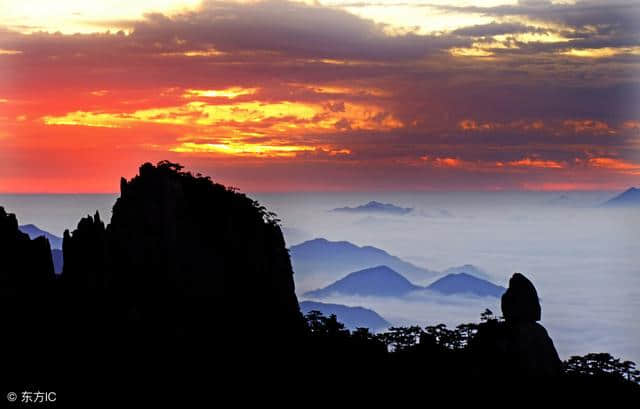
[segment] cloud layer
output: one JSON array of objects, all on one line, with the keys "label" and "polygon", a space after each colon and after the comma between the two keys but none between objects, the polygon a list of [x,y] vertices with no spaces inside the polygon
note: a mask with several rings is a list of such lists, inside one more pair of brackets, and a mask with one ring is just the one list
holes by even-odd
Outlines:
[{"label": "cloud layer", "polygon": [[488,23],[463,25],[448,31],[403,30],[351,13],[355,9],[382,7],[374,4],[330,6],[274,0],[244,3],[209,0],[194,10],[171,14],[152,13],[139,20],[105,21],[103,25],[123,27],[124,31],[74,35],[45,32],[24,33],[0,27],[0,148],[0,184],[2,191],[114,191],[118,179],[93,178],[98,169],[109,176],[132,173],[138,161],[171,158],[225,182],[249,190],[576,189],[619,189],[635,183],[640,172],[640,129],[638,69],[640,65],[640,6],[636,1],[580,2],[570,5],[538,1],[491,7],[470,7],[411,4],[406,6],[429,13],[480,16]]}]

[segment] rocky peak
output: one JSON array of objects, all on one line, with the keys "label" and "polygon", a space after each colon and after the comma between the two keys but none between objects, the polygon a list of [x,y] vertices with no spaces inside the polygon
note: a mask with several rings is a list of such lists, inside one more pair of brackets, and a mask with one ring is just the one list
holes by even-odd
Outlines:
[{"label": "rocky peak", "polygon": [[507,290],[503,295],[501,305],[504,318],[509,323],[515,323],[519,322],[526,323],[533,323],[541,320],[541,308],[537,292],[533,284],[523,275],[515,272],[509,281],[509,286]]},{"label": "rocky peak", "polygon": [[27,234],[20,231],[15,214],[7,213],[4,208],[0,206],[0,249],[2,249],[2,259],[0,263],[0,291],[4,294],[18,294],[36,291],[43,288],[55,278],[49,240],[42,236],[31,240]]},{"label": "rocky peak", "polygon": [[509,281],[509,287],[502,297],[502,309],[505,322],[494,321],[483,324],[472,344],[472,351],[477,361],[478,369],[483,373],[490,373],[505,380],[514,377],[539,377],[556,376],[562,374],[562,365],[552,340],[543,326],[537,323],[541,318],[541,309],[536,289],[532,283],[523,274],[515,273]]}]

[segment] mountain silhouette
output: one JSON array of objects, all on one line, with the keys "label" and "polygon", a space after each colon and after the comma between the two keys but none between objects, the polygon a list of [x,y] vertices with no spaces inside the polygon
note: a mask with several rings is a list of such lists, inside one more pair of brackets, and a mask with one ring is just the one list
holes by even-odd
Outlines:
[{"label": "mountain silhouette", "polygon": [[2,260],[0,260],[0,292],[4,295],[16,295],[25,296],[38,292],[47,287],[54,278],[54,269],[49,241],[42,236],[31,239],[28,234],[24,233],[19,230],[17,219],[14,214],[6,213],[4,208],[0,206],[0,249],[2,249]]},{"label": "mountain silhouette", "polygon": [[427,283],[439,273],[427,269],[421,268],[392,255],[381,249],[370,246],[361,247],[346,241],[331,241],[321,238],[316,238],[291,247],[290,251],[293,267],[296,273],[296,281],[299,287],[301,282],[308,278],[319,280],[325,284],[336,280],[354,271],[384,265],[400,273],[413,282],[418,284]]},{"label": "mountain silhouette", "polygon": [[324,316],[336,315],[339,321],[343,323],[349,330],[355,330],[358,328],[368,328],[375,331],[388,328],[391,324],[373,310],[361,307],[354,307],[338,304],[334,304],[311,301],[304,301],[300,302],[300,310],[305,314],[313,311],[320,311]]},{"label": "mountain silhouette", "polygon": [[457,273],[449,274],[437,280],[426,287],[415,285],[408,280],[402,275],[387,266],[377,266],[377,267],[365,269],[351,273],[346,276],[323,288],[306,292],[302,295],[311,298],[325,298],[333,295],[384,296],[402,297],[412,292],[426,290],[432,291],[445,295],[462,295],[466,294],[484,297],[488,296],[499,297],[505,292],[505,288],[466,273]]},{"label": "mountain silhouette", "polygon": [[383,203],[375,201],[371,201],[365,204],[355,207],[346,207],[336,208],[331,211],[336,212],[359,213],[380,213],[394,215],[404,215],[411,212],[414,209],[410,208],[404,208],[391,204],[387,203]]},{"label": "mountain silhouette", "polygon": [[504,378],[521,379],[525,377],[558,377],[563,374],[562,364],[554,345],[545,328],[536,322],[541,319],[541,308],[535,287],[523,274],[515,273],[509,281],[509,287],[502,297],[502,311],[505,322],[492,322],[481,327],[472,344],[472,350],[477,360],[478,367],[484,374],[492,373]]},{"label": "mountain silhouette", "polygon": [[602,205],[604,207],[640,207],[640,189],[633,187],[609,200]]},{"label": "mountain silhouette", "polygon": [[64,259],[63,255],[63,251],[60,249],[52,249],[51,252],[52,259],[54,267],[54,272],[57,274],[61,274],[63,270]]},{"label": "mountain silhouette", "polygon": [[465,273],[473,276],[479,278],[486,280],[490,280],[492,277],[484,270],[476,266],[469,264],[458,266],[448,268],[441,273],[447,275],[452,274]]},{"label": "mountain silhouette", "polygon": [[19,228],[21,232],[25,233],[32,239],[42,236],[48,240],[51,248],[51,254],[54,267],[54,271],[57,275],[62,272],[63,261],[62,244],[63,239],[46,231],[43,230],[32,224],[19,225]]},{"label": "mountain silhouette", "polygon": [[[259,387],[293,398],[292,390],[316,393],[313,387],[329,379],[343,386],[363,380],[369,390],[411,393],[419,385],[439,389],[448,385],[466,393],[480,392],[494,402],[496,384],[502,395],[522,391],[524,397],[551,391],[569,396],[607,391],[618,397],[627,392],[638,394],[640,376],[632,362],[618,360],[603,352],[561,362],[547,330],[539,323],[543,313],[534,284],[521,274],[514,273],[502,298],[503,321],[485,312],[482,324],[462,324],[450,330],[443,324],[426,327],[393,327],[380,334],[361,328],[351,331],[334,316],[324,317],[318,310],[366,320],[373,326],[378,317],[366,309],[306,303],[303,317],[294,291],[293,270],[276,215],[243,194],[198,175],[183,171],[180,165],[165,161],[155,164],[145,163],[131,180],[121,179],[121,194],[114,206],[110,224],[105,224],[98,213],[81,218],[75,229],[64,231],[62,275],[55,275],[50,242],[44,235],[33,239],[19,230],[17,218],[0,207],[0,319],[6,332],[0,345],[4,372],[17,391],[39,388],[56,392],[67,401],[86,405],[86,397],[120,402],[131,395],[146,400],[149,394],[166,402],[168,394],[182,401],[196,390],[210,404],[211,393],[199,386],[215,386],[216,400],[230,385],[259,394]],[[350,274],[322,291],[333,292],[336,288],[354,295],[394,296],[421,289],[388,266],[377,265]],[[370,254],[405,263],[378,249],[346,245],[359,254]],[[322,394],[335,399],[338,393],[321,387]],[[123,382],[132,385],[130,390],[119,388]],[[460,273],[465,283],[474,281]]]},{"label": "mountain silhouette", "polygon": [[5,372],[14,374],[14,379],[47,373],[49,379],[68,379],[58,368],[74,366],[72,373],[95,373],[102,367],[129,367],[134,364],[150,370],[158,365],[181,373],[194,362],[221,365],[226,362],[236,365],[262,357],[266,359],[279,351],[295,351],[305,334],[305,323],[294,292],[293,272],[283,236],[275,216],[253,200],[208,178],[182,171],[180,165],[164,161],[154,165],[147,163],[140,167],[139,174],[130,180],[121,179],[121,193],[114,206],[110,224],[105,225],[98,213],[82,218],[75,229],[65,231],[62,244],[64,260],[61,275],[55,276],[50,243],[43,235],[33,240],[19,230],[16,218],[0,208],[0,247],[3,253],[0,268],[0,316],[13,334],[4,342]]},{"label": "mountain silhouette", "polygon": [[303,296],[313,298],[324,298],[333,294],[348,295],[373,296],[390,296],[401,297],[411,292],[423,288],[413,284],[399,273],[386,266],[379,266],[354,272],[326,287],[305,293]]},{"label": "mountain silhouette", "polygon": [[[191,338],[204,342],[218,340],[219,324],[234,330],[239,340],[247,330],[243,322],[251,317],[253,325],[262,328],[265,336],[284,339],[302,330],[302,320],[294,290],[293,272],[281,230],[273,215],[253,200],[207,178],[183,172],[181,165],[161,161],[157,166],[147,163],[140,166],[139,175],[129,181],[122,179],[120,185],[121,194],[114,206],[110,224],[106,227],[98,213],[82,219],[75,230],[64,234],[64,267],[61,279],[70,290],[105,294],[122,300],[125,315],[134,317],[138,324],[148,327],[148,333],[166,337]],[[211,316],[218,316],[218,326],[202,326]],[[254,316],[260,310],[262,318]]]},{"label": "mountain silhouette", "polygon": [[28,234],[31,239],[34,239],[40,236],[43,236],[49,240],[50,246],[52,250],[55,249],[62,250],[62,238],[43,230],[32,224],[28,224],[26,225],[20,225],[19,228],[21,232]]},{"label": "mountain silhouette", "polygon": [[435,291],[439,293],[447,295],[460,294],[469,294],[484,297],[488,296],[495,297],[500,297],[506,290],[504,287],[496,285],[488,281],[478,278],[466,273],[459,273],[457,274],[449,274],[426,287],[429,290]]}]

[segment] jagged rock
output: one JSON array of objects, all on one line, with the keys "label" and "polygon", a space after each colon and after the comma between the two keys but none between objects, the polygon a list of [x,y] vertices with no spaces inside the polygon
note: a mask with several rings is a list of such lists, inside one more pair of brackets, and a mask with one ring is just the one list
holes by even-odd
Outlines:
[{"label": "jagged rock", "polygon": [[0,292],[5,295],[11,294],[32,293],[41,289],[48,285],[55,277],[50,245],[48,240],[42,236],[31,240],[28,235],[19,230],[16,215],[6,212],[4,208],[0,206],[0,247],[3,256],[0,265]]},{"label": "jagged rock", "polygon": [[562,364],[552,340],[543,326],[537,323],[541,317],[541,309],[535,288],[531,282],[521,274],[515,273],[509,281],[509,287],[502,298],[502,308],[505,321],[499,322],[495,320],[482,324],[477,335],[471,345],[471,350],[476,362],[477,374],[491,374],[506,379],[511,379],[519,377],[542,377],[557,376],[562,374]]},{"label": "jagged rock", "polygon": [[19,374],[35,370],[37,362],[45,362],[53,353],[47,338],[56,328],[52,325],[51,306],[56,306],[49,297],[55,283],[54,269],[49,240],[42,236],[31,240],[27,234],[19,231],[16,215],[6,213],[4,208],[0,207],[0,320],[4,331],[0,347],[2,358],[3,373],[13,379],[19,379]]},{"label": "jagged rock", "polygon": [[532,283],[523,275],[515,272],[509,281],[509,287],[503,295],[501,304],[503,316],[508,323],[533,323],[541,320],[541,308],[536,290]]},{"label": "jagged rock", "polygon": [[163,161],[156,166],[146,163],[140,167],[139,175],[129,181],[121,180],[121,195],[115,203],[110,224],[105,228],[98,215],[82,219],[74,233],[64,232],[64,271],[61,278],[73,289],[100,288],[113,299],[118,299],[122,317],[118,318],[132,323],[132,332],[140,331],[158,338],[185,337],[196,342],[205,342],[230,336],[234,339],[246,339],[248,331],[261,333],[264,338],[284,339],[303,330],[303,323],[294,289],[292,268],[280,228],[265,209],[249,198],[210,180],[181,171],[181,166]]},{"label": "jagged rock", "polygon": [[97,210],[95,215],[82,218],[73,232],[65,231],[63,237],[63,250],[64,260],[62,280],[65,286],[71,293],[75,290],[80,291],[106,289],[109,283],[107,271],[107,252],[106,229]]}]

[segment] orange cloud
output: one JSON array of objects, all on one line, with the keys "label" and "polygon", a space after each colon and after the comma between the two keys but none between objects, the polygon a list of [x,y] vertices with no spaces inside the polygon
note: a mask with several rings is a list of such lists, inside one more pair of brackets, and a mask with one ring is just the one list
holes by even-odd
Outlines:
[{"label": "orange cloud", "polygon": [[[336,104],[324,104],[283,101],[279,102],[268,102],[254,101],[216,105],[201,101],[193,101],[183,105],[139,110],[132,112],[99,112],[77,111],[58,116],[45,116],[42,121],[47,125],[64,125],[115,128],[129,128],[138,124],[147,123],[204,128],[206,132],[211,132],[210,126],[216,126],[218,131],[224,134],[235,135],[246,132],[250,135],[255,135],[258,128],[260,135],[307,132],[335,132],[339,130],[388,130],[402,127],[403,123],[376,105],[343,102],[339,103],[340,109],[336,109]],[[225,95],[235,95],[230,91],[225,91]]]},{"label": "orange cloud", "polygon": [[451,157],[437,157],[433,158],[428,155],[423,155],[420,159],[422,163],[428,163],[435,167],[444,168],[457,168],[469,170],[486,171],[507,171],[508,168],[526,168],[549,169],[562,169],[566,168],[566,164],[562,162],[526,157],[518,160],[508,161],[499,161],[467,160]]},{"label": "orange cloud", "polygon": [[614,133],[615,131],[609,127],[609,126],[606,122],[590,119],[585,119],[581,120],[565,120],[563,123],[564,127],[569,128],[578,133],[583,132],[594,132],[601,133],[603,132]]},{"label": "orange cloud", "polygon": [[464,162],[459,159],[455,158],[446,157],[442,158],[436,158],[434,161],[434,165],[438,167],[460,167],[464,165]]},{"label": "orange cloud", "polygon": [[257,88],[252,88],[233,87],[219,90],[209,90],[191,89],[187,89],[183,96],[186,98],[201,97],[224,98],[233,99],[240,96],[251,95],[255,94],[257,92]]},{"label": "orange cloud", "polygon": [[508,166],[521,167],[540,168],[559,169],[564,168],[565,164],[555,161],[550,160],[546,160],[534,159],[527,157],[519,160],[507,162]]},{"label": "orange cloud", "polygon": [[588,164],[593,167],[597,168],[601,168],[618,171],[634,175],[640,175],[640,164],[633,163],[622,160],[609,157],[596,157],[588,159]]},{"label": "orange cloud", "polygon": [[534,130],[540,130],[544,128],[544,122],[540,120],[527,121],[523,120],[502,123],[500,122],[481,122],[471,119],[464,119],[457,124],[459,128],[465,131],[487,131],[505,128],[527,130],[525,131]]},{"label": "orange cloud", "polygon": [[327,154],[331,156],[352,154],[349,149],[342,148],[342,149],[329,146],[298,145],[249,143],[238,141],[225,140],[218,143],[210,143],[184,142],[169,150],[179,153],[217,153],[238,156],[255,156],[265,158],[287,157],[285,158],[296,157],[299,153],[306,152],[314,152]]},{"label": "orange cloud", "polygon": [[469,119],[464,119],[458,123],[460,129],[467,131],[476,130],[490,130],[495,128],[498,126],[495,124],[486,122],[484,123],[478,123],[477,121]]},{"label": "orange cloud", "polygon": [[630,121],[625,121],[623,124],[623,128],[628,129],[640,129],[640,121],[638,120],[628,120]]},{"label": "orange cloud", "polygon": [[524,182],[519,186],[525,190],[542,191],[565,191],[588,190],[597,190],[611,188],[606,182],[597,183],[583,182],[576,183],[558,182]]}]

